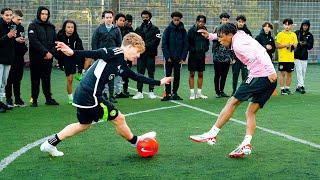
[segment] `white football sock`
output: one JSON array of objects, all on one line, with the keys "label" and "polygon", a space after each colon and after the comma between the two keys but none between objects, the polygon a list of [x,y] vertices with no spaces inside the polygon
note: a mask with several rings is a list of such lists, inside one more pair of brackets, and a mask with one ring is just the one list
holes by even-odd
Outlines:
[{"label": "white football sock", "polygon": [[209,132],[209,133],[215,137],[215,135],[216,137],[219,132],[221,130],[215,126],[213,126]]},{"label": "white football sock", "polygon": [[69,100],[73,100],[73,94],[68,94],[68,96]]},{"label": "white football sock", "polygon": [[251,144],[252,136],[253,135],[246,135],[244,138],[243,142],[240,144],[243,146],[249,144]]},{"label": "white football sock", "polygon": [[195,90],[194,92],[194,89],[190,89],[190,94],[194,94]]},{"label": "white football sock", "polygon": [[197,92],[199,94],[203,93],[202,92],[202,89],[199,89],[198,87]]}]

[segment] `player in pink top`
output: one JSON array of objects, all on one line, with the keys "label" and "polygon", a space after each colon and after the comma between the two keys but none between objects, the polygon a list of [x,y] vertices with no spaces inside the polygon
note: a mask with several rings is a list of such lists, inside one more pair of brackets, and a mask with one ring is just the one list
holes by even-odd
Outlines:
[{"label": "player in pink top", "polygon": [[233,96],[229,99],[227,103],[220,113],[220,114],[212,128],[207,132],[200,135],[194,135],[190,136],[190,139],[196,142],[206,142],[211,145],[216,144],[216,137],[222,127],[232,116],[237,106],[251,98],[251,101],[248,106],[246,113],[247,125],[246,134],[242,143],[233,151],[228,155],[232,158],[242,158],[251,153],[251,140],[256,127],[256,114],[265,104],[272,94],[277,84],[277,75],[270,58],[265,49],[254,39],[241,30],[238,31],[234,24],[229,23],[223,25],[218,28],[217,34],[210,34],[204,30],[198,30],[202,35],[210,39],[218,38],[219,42],[225,47],[233,49],[238,59],[248,66],[249,73],[248,78],[241,84]]}]

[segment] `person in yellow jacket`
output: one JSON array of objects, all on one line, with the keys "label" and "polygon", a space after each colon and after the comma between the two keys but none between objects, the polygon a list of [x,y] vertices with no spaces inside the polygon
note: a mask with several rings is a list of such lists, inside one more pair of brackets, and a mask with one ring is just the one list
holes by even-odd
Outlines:
[{"label": "person in yellow jacket", "polygon": [[294,50],[297,46],[298,42],[296,34],[292,32],[293,20],[289,18],[283,20],[284,30],[278,33],[276,37],[276,46],[278,50],[278,63],[279,61],[278,70],[280,71],[280,75],[279,82],[281,89],[281,95],[288,95],[292,94],[290,90],[290,86],[292,81],[292,71],[294,71]]}]

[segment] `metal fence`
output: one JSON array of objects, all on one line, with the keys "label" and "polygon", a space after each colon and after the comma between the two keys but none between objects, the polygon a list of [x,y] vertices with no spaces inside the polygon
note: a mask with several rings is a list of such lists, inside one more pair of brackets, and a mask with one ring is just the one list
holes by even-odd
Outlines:
[{"label": "metal fence", "polygon": [[[255,37],[260,31],[262,24],[266,21],[274,23],[276,28],[274,31],[274,36],[277,32],[282,30],[282,19],[290,17],[294,20],[295,26],[295,30],[299,29],[301,23],[304,18],[308,18],[311,23],[311,32],[313,33],[315,40],[314,48],[310,52],[310,62],[320,62],[320,45],[318,40],[320,33],[320,20],[318,16],[320,13],[320,2],[313,0],[245,0],[155,0],[68,0],[0,0],[1,7],[9,7],[13,9],[20,9],[23,11],[25,20],[23,24],[26,28],[30,22],[35,16],[37,8],[41,5],[49,7],[51,11],[51,20],[56,26],[57,30],[60,29],[64,20],[69,19],[75,20],[77,24],[79,33],[84,43],[86,49],[90,49],[91,45],[91,39],[92,33],[101,21],[101,14],[103,10],[109,9],[126,14],[132,14],[134,18],[134,27],[140,26],[141,22],[140,14],[142,10],[147,9],[153,13],[152,22],[159,27],[162,33],[171,20],[170,16],[171,12],[176,11],[182,12],[184,16],[183,21],[187,30],[194,24],[197,15],[202,14],[207,16],[207,26],[209,30],[213,30],[219,23],[219,14],[222,12],[228,12],[231,16],[231,21],[235,21],[236,16],[243,13],[247,18],[247,25]],[[161,59],[162,53],[159,47],[159,58]],[[211,57],[211,52],[208,52],[208,57]]]}]

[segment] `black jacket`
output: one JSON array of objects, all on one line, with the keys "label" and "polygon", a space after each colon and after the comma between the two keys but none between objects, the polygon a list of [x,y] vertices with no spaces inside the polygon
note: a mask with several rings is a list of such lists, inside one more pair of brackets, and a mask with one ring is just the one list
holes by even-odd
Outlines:
[{"label": "black jacket", "polygon": [[132,27],[128,27],[126,24],[124,27],[120,28],[121,33],[122,37],[122,40],[124,36],[131,32],[134,32],[134,29]]},{"label": "black jacket", "polygon": [[15,55],[15,50],[14,46],[15,38],[10,38],[6,35],[9,33],[11,26],[12,23],[7,24],[3,19],[4,18],[0,18],[0,64],[8,65],[12,65],[14,61]]},{"label": "black jacket", "polygon": [[[23,57],[28,50],[28,48],[26,44],[24,43],[20,43],[16,41],[15,42],[15,50],[16,56]],[[24,37],[24,27],[20,24],[18,25],[16,25],[17,30],[17,34],[16,38],[21,37],[23,35]]]},{"label": "black jacket", "polygon": [[100,24],[93,34],[92,39],[92,49],[95,50],[101,48],[109,48],[120,47],[122,42],[122,38],[121,33],[119,28],[115,26],[114,25],[108,33],[108,31],[105,25],[106,24]]},{"label": "black jacket", "polygon": [[[191,27],[188,32],[188,38],[189,52],[193,54],[198,54],[198,53],[202,54],[206,53],[209,49],[209,44],[210,46],[209,40],[205,38],[200,33],[196,32],[199,30],[197,26],[195,25]],[[206,30],[205,26],[204,29]]]},{"label": "black jacket", "polygon": [[[29,51],[30,63],[35,62],[44,61],[44,60],[45,55],[49,52],[56,57],[57,53],[57,52],[55,48],[56,34],[55,30],[55,26],[49,22],[50,14],[50,11],[45,7],[40,6],[38,9],[36,19],[32,21],[28,28],[29,47]],[[40,14],[42,10],[48,10],[49,14],[47,21],[44,22],[40,20]]]},{"label": "black jacket", "polygon": [[238,28],[238,30],[242,30],[247,34],[251,36],[252,36],[252,34],[250,30],[248,28],[246,24],[243,24],[245,25],[241,28]]},{"label": "black jacket", "polygon": [[162,46],[163,54],[166,61],[170,58],[176,59],[183,60],[185,61],[188,53],[188,39],[186,29],[185,30],[184,25],[181,21],[178,26],[175,26],[172,21],[167,28],[164,31],[162,39]]},{"label": "black jacket", "polygon": [[[310,24],[309,20],[304,20],[301,25],[300,30],[295,31],[299,44],[298,42],[297,48],[296,48],[294,53],[295,59],[304,60],[308,60],[308,50],[310,50],[313,48],[314,40],[313,35],[309,32]],[[303,25],[306,24],[308,25],[308,28],[306,32],[303,32]]]},{"label": "black jacket", "polygon": [[[73,33],[71,36],[67,36],[65,32],[63,31],[62,31],[58,33],[57,37],[58,41],[64,42],[67,45],[72,49],[75,50],[84,50],[83,46],[82,41],[78,35],[78,34]],[[70,61],[80,61],[84,59],[77,59],[73,56],[67,56],[65,55],[61,52],[60,51],[58,56],[59,64],[62,63],[67,63]]]},{"label": "black jacket", "polygon": [[[213,62],[219,62],[228,63],[233,60],[236,59],[237,59],[234,53],[231,49],[227,48],[220,44],[221,43],[217,40],[213,40],[212,43],[212,48]],[[215,31],[216,33],[216,30]]]},{"label": "black jacket", "polygon": [[150,21],[148,24],[141,23],[143,24],[139,25],[141,26],[136,28],[135,32],[142,37],[145,43],[145,45],[146,49],[145,54],[152,56],[156,56],[157,54],[157,50],[160,43],[161,36],[159,28],[151,23]]},{"label": "black jacket", "polygon": [[255,38],[265,49],[267,45],[271,45],[273,49],[269,50],[266,49],[268,54],[272,60],[272,55],[275,51],[276,50],[274,38],[272,36],[270,31],[268,34],[265,33],[263,29],[259,32],[261,33]]}]

